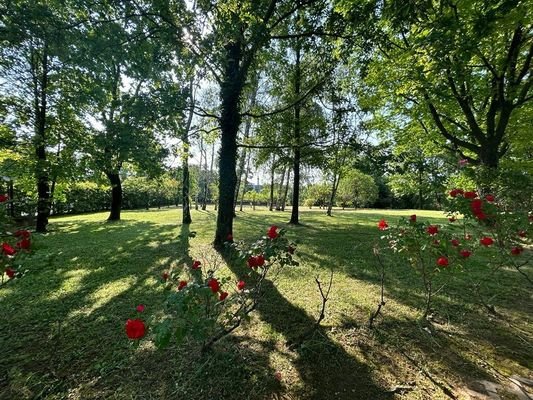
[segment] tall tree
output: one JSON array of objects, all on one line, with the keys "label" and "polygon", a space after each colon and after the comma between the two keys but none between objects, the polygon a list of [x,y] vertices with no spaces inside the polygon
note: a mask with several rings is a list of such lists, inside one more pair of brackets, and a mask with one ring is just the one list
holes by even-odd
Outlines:
[{"label": "tall tree", "polygon": [[52,1],[26,4],[19,2],[0,4],[0,27],[1,55],[0,70],[3,76],[2,88],[5,93],[9,93],[11,120],[17,124],[22,135],[32,139],[34,158],[34,173],[37,191],[37,209],[36,228],[37,232],[46,232],[50,210],[50,166],[48,158],[48,148],[57,141],[52,132],[53,125],[59,121],[58,112],[60,107],[69,107],[69,103],[64,101],[65,93],[74,92],[75,81],[70,80],[67,59],[68,40],[70,39],[66,4]]},{"label": "tall tree", "polygon": [[[125,162],[134,163],[147,172],[158,174],[161,170],[161,160],[166,154],[157,133],[164,132],[171,127],[167,122],[173,120],[168,117],[183,110],[183,91],[172,82],[175,71],[171,69],[174,52],[162,42],[151,37],[145,19],[137,17],[130,17],[131,11],[128,6],[118,7],[102,4],[98,10],[108,20],[104,23],[88,23],[83,26],[79,58],[79,68],[85,70],[87,107],[95,119],[88,121],[92,129],[93,139],[86,150],[93,156],[96,165],[108,178],[111,188],[111,200],[109,221],[120,220],[122,197],[121,169]],[[177,104],[182,105],[178,110]]]},{"label": "tall tree", "polygon": [[[393,1],[385,4],[379,26],[379,50],[367,69],[365,93],[372,95],[388,116],[401,114],[419,122],[425,130],[425,135],[438,135],[440,145],[454,152],[463,159],[495,170],[517,136],[519,121],[527,117],[529,103],[533,100],[533,77],[532,70],[533,44],[533,8],[530,1],[500,0],[492,2],[413,2]],[[396,118],[399,124],[406,122]]]}]

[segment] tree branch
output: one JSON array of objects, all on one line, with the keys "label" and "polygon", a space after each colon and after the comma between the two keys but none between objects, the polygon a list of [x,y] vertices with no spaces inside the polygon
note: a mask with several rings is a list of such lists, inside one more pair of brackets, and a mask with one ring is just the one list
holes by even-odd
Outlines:
[{"label": "tree branch", "polygon": [[457,146],[460,146],[479,154],[479,147],[471,143],[461,139],[449,133],[444,125],[441,120],[438,112],[434,106],[429,99],[429,95],[428,97],[427,94],[424,94],[425,99],[431,114],[436,125],[439,130],[444,137],[449,140]]},{"label": "tree branch", "polygon": [[472,134],[480,144],[484,143],[486,139],[478,124],[467,100],[458,92],[457,87],[453,78],[449,70],[446,71],[448,82],[453,94],[464,114]]},{"label": "tree branch", "polygon": [[303,102],[307,97],[323,83],[325,79],[323,79],[318,82],[312,87],[301,97],[294,102],[283,107],[279,109],[274,110],[270,112],[259,114],[255,114],[248,111],[240,114],[242,116],[246,116],[256,118],[260,118],[274,115],[280,113],[284,112]]}]

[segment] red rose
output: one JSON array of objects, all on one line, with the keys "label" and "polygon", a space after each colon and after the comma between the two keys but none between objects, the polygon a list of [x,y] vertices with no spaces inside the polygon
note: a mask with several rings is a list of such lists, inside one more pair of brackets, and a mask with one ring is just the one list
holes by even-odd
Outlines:
[{"label": "red rose", "polygon": [[511,249],[511,254],[514,255],[520,255],[523,251],[524,249],[520,246],[516,246]]},{"label": "red rose", "polygon": [[476,213],[475,212],[475,216],[480,220],[483,220],[487,218],[486,214],[481,211],[480,211]]},{"label": "red rose", "polygon": [[144,322],[140,319],[128,319],[125,326],[126,332],[127,335],[129,339],[135,340],[144,337],[144,336],[146,332],[146,327]]},{"label": "red rose", "polygon": [[437,265],[444,267],[448,266],[449,264],[448,258],[446,257],[439,257],[437,260]]},{"label": "red rose", "polygon": [[247,261],[247,263],[248,267],[253,268],[257,267],[256,258],[257,257],[251,256],[250,256]]},{"label": "red rose", "polygon": [[483,201],[480,199],[473,199],[470,204],[472,211],[475,212],[482,209]]},{"label": "red rose", "polygon": [[7,276],[11,279],[15,276],[16,271],[13,269],[9,267],[7,268],[6,268],[5,272]]},{"label": "red rose", "polygon": [[221,292],[219,295],[219,301],[223,301],[227,298],[228,294],[228,292]]},{"label": "red rose", "polygon": [[0,194],[0,203],[6,202],[9,198],[8,196],[4,194]]},{"label": "red rose", "polygon": [[180,281],[177,289],[179,290],[177,291],[180,291],[187,286],[188,282],[184,280],[183,280],[181,281]]},{"label": "red rose", "polygon": [[246,285],[244,281],[240,280],[237,284],[237,286],[238,290],[242,290],[244,289]]},{"label": "red rose", "polygon": [[519,232],[518,230],[518,236],[522,238],[525,238],[527,235],[525,231],[524,230],[520,230]]},{"label": "red rose", "polygon": [[213,278],[212,278],[208,281],[208,285],[213,293],[217,293],[219,291],[220,287],[220,285],[217,279]]},{"label": "red rose", "polygon": [[16,250],[10,245],[9,244],[4,242],[2,245],[2,251],[5,255],[12,256],[16,254]]},{"label": "red rose", "polygon": [[279,372],[275,372],[274,376],[276,380],[280,381],[282,380],[282,376],[281,372],[277,371]]},{"label": "red rose", "polygon": [[278,227],[274,225],[272,226],[271,226],[267,233],[267,235],[270,239],[274,239],[278,237],[277,228]]},{"label": "red rose", "polygon": [[194,260],[192,265],[192,269],[197,270],[195,269],[199,269],[202,263],[198,260]]},{"label": "red rose", "polygon": [[472,252],[466,249],[464,249],[459,252],[459,253],[463,258],[467,258],[471,256]]},{"label": "red rose", "polygon": [[169,277],[169,273],[166,271],[162,273],[162,277],[163,281],[167,281]]},{"label": "red rose", "polygon": [[453,198],[457,197],[458,195],[463,194],[463,191],[460,189],[452,189],[449,193],[449,195]]},{"label": "red rose", "polygon": [[145,308],[145,305],[141,304],[140,304],[136,307],[136,311],[140,312],[144,312]]},{"label": "red rose", "polygon": [[30,231],[26,230],[17,230],[14,234],[15,237],[29,238],[31,234]]},{"label": "red rose", "polygon": [[456,221],[456,218],[455,217],[451,217],[447,219],[450,221],[448,222],[452,223]]},{"label": "red rose", "polygon": [[478,219],[482,220],[486,219],[486,215],[482,210],[483,205],[483,201],[480,199],[473,199],[470,205],[471,209],[473,213]]},{"label": "red rose", "polygon": [[255,257],[256,262],[256,266],[263,266],[265,263],[265,259],[263,255],[262,254]]},{"label": "red rose", "polygon": [[233,236],[231,233],[227,235],[226,240],[226,241],[230,242],[233,241]]},{"label": "red rose", "polygon": [[388,226],[387,222],[383,219],[381,219],[378,223],[377,225],[379,230],[383,230],[382,231],[387,229],[388,227]]},{"label": "red rose", "polygon": [[417,218],[418,217],[414,214],[410,216],[410,222],[414,222],[412,223],[416,222]]},{"label": "red rose", "polygon": [[21,249],[26,249],[26,250],[30,248],[31,242],[28,238],[25,238],[18,242],[17,242],[16,246]]},{"label": "red rose", "polygon": [[434,235],[438,233],[438,226],[434,225],[429,225],[426,230],[429,235]]},{"label": "red rose", "polygon": [[468,192],[464,192],[464,197],[467,199],[475,199],[477,197],[477,193],[473,191],[466,191]]},{"label": "red rose", "polygon": [[493,195],[489,194],[485,196],[486,201],[490,202],[494,202],[495,198]]},{"label": "red rose", "polygon": [[453,239],[452,238],[451,243],[454,247],[458,247],[460,243],[459,240],[455,239]]},{"label": "red rose", "polygon": [[494,242],[492,238],[488,237],[482,237],[484,238],[480,239],[480,244],[487,247],[493,244]]}]

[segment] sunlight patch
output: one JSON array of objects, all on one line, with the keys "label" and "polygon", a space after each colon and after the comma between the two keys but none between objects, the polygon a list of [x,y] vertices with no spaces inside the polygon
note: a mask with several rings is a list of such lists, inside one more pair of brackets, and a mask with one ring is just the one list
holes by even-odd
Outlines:
[{"label": "sunlight patch", "polygon": [[77,316],[81,314],[87,316],[108,303],[114,298],[131,288],[136,281],[136,277],[130,276],[111,282],[102,285],[90,295],[89,300],[92,305],[84,307],[70,313],[69,318]]},{"label": "sunlight patch", "polygon": [[57,300],[61,298],[74,292],[79,291],[82,287],[81,283],[83,279],[90,274],[90,271],[86,269],[78,269],[76,270],[68,271],[65,275],[66,278],[58,289],[44,298],[47,300]]}]

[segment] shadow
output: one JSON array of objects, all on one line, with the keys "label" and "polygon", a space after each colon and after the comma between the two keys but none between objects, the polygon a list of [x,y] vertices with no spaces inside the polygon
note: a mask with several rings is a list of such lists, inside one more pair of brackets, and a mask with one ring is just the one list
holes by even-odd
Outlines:
[{"label": "shadow", "polygon": [[[33,398],[134,399],[186,398],[191,399],[381,399],[393,396],[385,390],[396,384],[415,382],[418,398],[443,397],[421,374],[424,369],[446,388],[477,378],[494,380],[498,376],[494,368],[513,372],[531,369],[531,326],[528,322],[533,312],[529,293],[513,271],[501,271],[497,279],[488,280],[483,264],[456,275],[438,274],[436,284],[447,283],[446,290],[435,297],[434,303],[439,319],[429,334],[416,320],[423,296],[419,277],[409,267],[393,258],[387,258],[390,268],[386,280],[386,306],[375,330],[368,330],[363,326],[378,299],[379,278],[370,255],[373,242],[379,235],[374,224],[382,215],[376,212],[335,212],[333,219],[328,219],[322,211],[303,212],[301,218],[305,225],[296,227],[286,225],[286,213],[239,212],[234,233],[236,240],[260,236],[272,223],[285,228],[290,239],[298,243],[297,253],[302,267],[285,271],[278,286],[267,281],[266,297],[253,317],[264,321],[237,331],[217,344],[210,354],[202,356],[194,343],[158,352],[148,340],[135,347],[125,338],[124,323],[127,318],[157,319],[168,294],[161,280],[161,272],[171,270],[180,273],[182,264],[190,264],[212,240],[212,227],[217,214],[209,210],[193,214],[194,223],[190,226],[171,223],[180,217],[169,212],[155,222],[149,220],[159,214],[150,212],[142,222],[144,211],[126,212],[121,223],[107,224],[103,214],[53,220],[50,234],[35,237],[35,255],[24,262],[25,276],[0,289],[0,400]],[[313,307],[314,286],[308,278],[331,268],[335,270],[331,306],[323,326],[301,346],[290,351],[283,343],[297,337],[314,324]],[[484,282],[487,296],[498,295],[494,302],[505,318],[489,318],[469,293],[467,277]],[[227,258],[229,269],[237,276],[249,273],[246,267]],[[136,304],[146,304],[143,315],[135,311]],[[275,378],[275,368],[282,368],[281,383]],[[292,297],[292,290],[302,292]],[[197,230],[195,239],[189,236]]]},{"label": "shadow", "polygon": [[[533,332],[528,322],[533,311],[526,283],[513,270],[502,270],[497,274],[497,278],[486,276],[487,266],[480,262],[463,271],[451,270],[436,274],[433,285],[437,288],[445,285],[443,290],[434,297],[433,304],[435,319],[431,333],[422,330],[425,326],[417,321],[424,304],[424,292],[421,279],[409,265],[394,255],[386,256],[387,269],[384,317],[378,324],[382,344],[391,345],[401,343],[407,356],[411,355],[419,360],[421,366],[427,361],[446,389],[460,382],[467,382],[474,377],[497,381],[502,376],[498,369],[518,371],[526,376],[533,364],[530,355],[533,350]],[[357,323],[348,324],[342,329],[343,335],[352,328],[360,329],[379,300],[379,274],[375,268],[372,252],[373,243],[378,241],[380,234],[375,224],[383,215],[375,212],[336,214],[334,222],[317,212],[309,212],[301,218],[305,221],[305,227],[292,227],[279,222],[274,214],[268,221],[288,229],[287,236],[298,243],[298,258],[306,268],[299,274],[312,274],[332,268],[356,291],[365,292],[364,296],[353,296],[348,290],[338,293],[339,301],[338,308],[352,311],[338,317]],[[472,293],[471,282],[482,284],[485,297],[490,298],[503,315],[499,319],[489,315]],[[241,217],[246,224],[243,236],[252,235],[265,226],[265,221],[250,213],[244,213]],[[361,347],[361,353],[369,355],[369,363],[373,364],[372,357],[382,358],[383,354]],[[423,217],[431,222],[444,223],[444,219]],[[394,217],[387,217],[388,222],[394,222]],[[485,365],[494,365],[488,370]],[[357,339],[359,345],[365,342]],[[400,374],[392,374],[400,379]],[[369,302],[368,297],[376,299]],[[284,317],[293,319],[292,315]]]},{"label": "shadow", "polygon": [[[391,394],[374,383],[369,366],[359,362],[342,347],[331,339],[329,333],[324,327],[320,326],[316,331],[312,340],[306,341],[294,349],[295,357],[292,364],[296,368],[304,386],[296,390],[296,398],[307,399],[381,399],[390,398]],[[260,319],[276,332],[282,335],[286,343],[298,338],[302,333],[306,332],[315,325],[315,319],[307,314],[304,310],[288,301],[271,281],[267,279],[263,281],[264,294],[256,309]],[[231,253],[231,249],[224,249],[221,253],[229,267],[236,276],[246,276],[250,270]],[[334,364],[335,374],[330,373]]]},{"label": "shadow", "polygon": [[[421,279],[410,266],[395,255],[387,255],[386,298],[389,304],[385,309],[385,321],[392,319],[391,325],[386,325],[391,331],[389,342],[401,341],[407,346],[412,346],[413,351],[437,362],[447,370],[458,381],[466,381],[475,376],[488,379],[487,370],[479,366],[488,363],[487,358],[497,361],[501,368],[513,369],[519,366],[525,371],[531,369],[531,357],[533,332],[527,322],[533,311],[529,298],[527,285],[513,270],[500,270],[496,279],[486,275],[487,267],[482,261],[463,271],[450,270],[436,274],[433,285],[437,288],[445,285],[443,290],[433,298],[433,307],[436,313],[433,336],[426,333],[417,325],[416,319],[424,303],[424,297]],[[298,234],[306,239],[300,256],[317,269],[328,265],[357,282],[363,281],[375,286],[375,304],[378,302],[379,275],[372,265],[372,238],[377,241],[379,234],[374,227],[356,224],[351,227],[337,226],[333,232],[317,222],[312,230]],[[504,314],[503,319],[489,316],[476,297],[472,294],[471,283],[481,283],[486,299],[490,298]],[[365,308],[359,312],[359,320],[366,317],[372,309]],[[350,247],[337,252],[338,243],[353,243]],[[489,376],[494,380],[499,378],[499,373],[494,368]],[[404,320],[395,320],[395,314],[405,314]],[[322,252],[324,248],[331,249],[326,253]]]},{"label": "shadow", "polygon": [[[149,323],[157,317],[168,295],[168,290],[175,290],[175,284],[162,284],[161,273],[171,269],[177,281],[183,264],[190,264],[202,249],[191,252],[191,243],[199,239],[191,236],[194,231],[189,225],[173,226],[125,220],[111,225],[103,221],[55,222],[54,231],[45,237],[36,240],[35,258],[29,261],[27,275],[0,291],[0,343],[2,354],[0,365],[0,400],[78,397],[85,399],[143,399],[186,398],[195,400],[214,399],[237,399],[270,398],[283,391],[282,385],[275,377],[270,358],[276,347],[275,340],[258,340],[250,337],[233,335],[218,346],[216,351],[207,356],[201,355],[196,343],[189,343],[181,348],[155,349],[149,339],[137,347],[125,337],[124,325],[127,318],[141,318]],[[139,303],[147,307],[142,314],[134,310]]]},{"label": "shadow", "polygon": [[93,379],[100,379],[126,367],[131,350],[124,335],[124,323],[127,318],[142,317],[135,310],[136,304],[146,304],[149,315],[158,308],[153,305],[162,303],[166,295],[160,282],[163,270],[179,267],[175,261],[176,247],[183,252],[188,243],[183,241],[176,245],[176,228],[145,222],[124,221],[108,224],[104,221],[81,223],[55,223],[54,230],[44,238],[35,237],[35,253],[27,262],[26,274],[1,292],[0,329],[0,347],[3,351],[0,366],[0,399],[29,398],[43,398],[50,394],[77,387],[82,382]]}]

